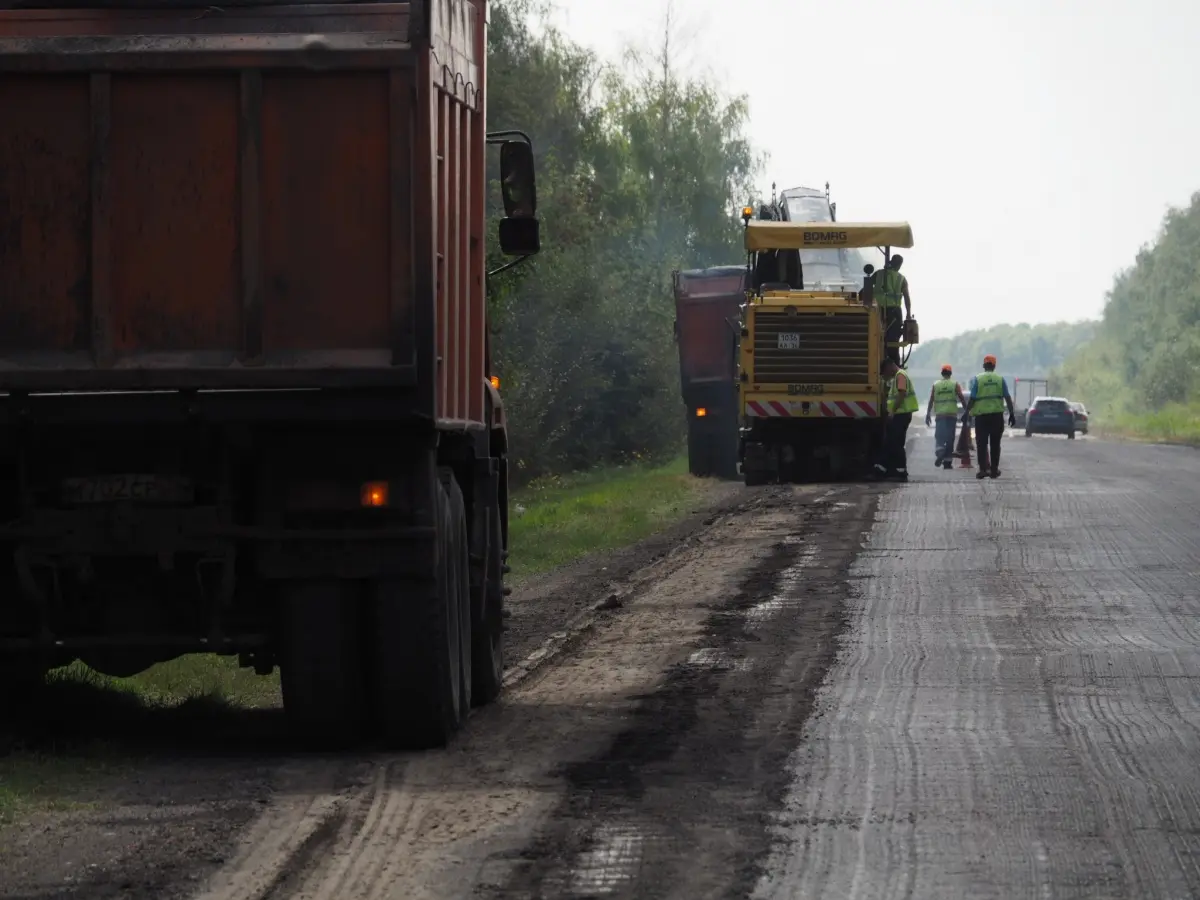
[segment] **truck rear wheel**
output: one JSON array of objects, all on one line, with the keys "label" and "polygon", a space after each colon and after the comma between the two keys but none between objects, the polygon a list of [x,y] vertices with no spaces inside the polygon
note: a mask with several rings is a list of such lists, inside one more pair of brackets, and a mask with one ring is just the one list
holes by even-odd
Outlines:
[{"label": "truck rear wheel", "polygon": [[713,468],[711,438],[698,429],[694,421],[690,421],[688,431],[688,454],[690,474],[697,477],[707,477],[713,474]]},{"label": "truck rear wheel", "polygon": [[30,710],[41,706],[45,680],[46,669],[35,660],[18,655],[11,658],[0,658],[0,683],[4,686],[0,693],[0,731],[8,718],[18,718]]},{"label": "truck rear wheel", "polygon": [[286,582],[281,585],[279,662],[285,715],[294,734],[306,744],[327,747],[347,747],[361,738],[366,717],[366,697],[360,639],[360,605],[356,593],[358,583],[331,579],[311,582]]},{"label": "truck rear wheel", "polygon": [[450,529],[454,538],[455,554],[451,572],[453,576],[454,592],[451,596],[457,600],[457,621],[459,641],[460,686],[460,717],[465,721],[472,707],[473,685],[473,627],[472,600],[470,586],[470,545],[465,503],[459,484],[448,473],[444,482],[450,505]]},{"label": "truck rear wheel", "polygon": [[388,745],[416,749],[445,746],[460,728],[464,717],[464,672],[463,651],[471,645],[463,640],[463,614],[469,623],[469,572],[462,496],[454,482],[450,492],[439,483],[434,486],[436,546],[430,579],[386,578],[376,583],[372,599],[371,662],[376,719]]},{"label": "truck rear wheel", "polygon": [[484,591],[482,615],[472,622],[473,684],[473,703],[477,706],[484,706],[494,701],[501,692],[503,673],[504,596],[503,575],[503,535],[498,498],[489,498],[488,515],[488,539],[486,553]]},{"label": "truck rear wheel", "polygon": [[738,460],[738,452],[739,436],[736,422],[730,421],[725,433],[716,439],[717,447],[715,454],[715,474],[720,478],[728,480],[735,480],[739,479]]}]

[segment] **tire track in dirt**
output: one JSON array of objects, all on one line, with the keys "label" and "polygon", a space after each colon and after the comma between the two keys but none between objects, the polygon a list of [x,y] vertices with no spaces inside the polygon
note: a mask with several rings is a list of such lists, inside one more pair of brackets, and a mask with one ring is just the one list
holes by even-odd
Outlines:
[{"label": "tire track in dirt", "polygon": [[828,490],[823,499],[773,533],[763,521],[764,545],[774,548],[734,590],[709,605],[701,651],[673,666],[655,691],[645,694],[624,729],[599,754],[577,754],[562,770],[571,787],[507,879],[481,895],[492,898],[559,897],[635,897],[722,898],[748,895],[770,841],[771,811],[781,803],[787,786],[786,761],[812,708],[815,693],[835,657],[837,636],[842,628],[847,569],[861,547],[863,529],[869,526],[877,496],[889,489],[857,486]]}]

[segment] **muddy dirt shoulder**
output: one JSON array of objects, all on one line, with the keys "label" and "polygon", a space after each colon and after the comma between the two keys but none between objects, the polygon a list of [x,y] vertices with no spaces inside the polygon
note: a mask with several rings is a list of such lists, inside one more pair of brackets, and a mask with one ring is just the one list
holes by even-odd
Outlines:
[{"label": "muddy dirt shoulder", "polygon": [[589,555],[557,569],[525,579],[516,584],[508,606],[506,656],[509,666],[524,659],[536,650],[553,633],[566,627],[593,608],[614,596],[621,597],[628,590],[630,579],[639,572],[679,550],[720,517],[760,503],[764,495],[733,482],[715,482],[706,486],[704,496],[697,509],[663,531],[622,549]]}]

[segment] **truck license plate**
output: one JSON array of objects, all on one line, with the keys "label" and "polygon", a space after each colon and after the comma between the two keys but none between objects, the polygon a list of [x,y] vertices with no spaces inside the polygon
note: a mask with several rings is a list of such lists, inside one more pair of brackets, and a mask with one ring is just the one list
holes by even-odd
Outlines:
[{"label": "truck license plate", "polygon": [[127,501],[158,503],[191,503],[194,499],[194,488],[190,479],[181,476],[140,474],[125,474],[67,478],[62,481],[62,496],[64,504],[73,505]]},{"label": "truck license plate", "polygon": [[798,333],[778,333],[778,349],[785,350],[795,350],[799,349],[800,341]]}]

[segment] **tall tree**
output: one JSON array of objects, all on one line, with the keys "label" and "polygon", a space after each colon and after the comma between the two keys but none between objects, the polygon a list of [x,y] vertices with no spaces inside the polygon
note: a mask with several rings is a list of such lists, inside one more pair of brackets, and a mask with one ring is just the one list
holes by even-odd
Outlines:
[{"label": "tall tree", "polygon": [[[513,0],[496,6],[491,29],[489,116],[492,128],[521,127],[532,135],[539,168],[539,208],[544,224],[544,251],[532,261],[496,279],[491,296],[495,326],[493,344],[504,386],[519,477],[677,452],[684,427],[672,330],[671,269],[730,262],[740,256],[734,211],[748,191],[756,163],[744,133],[749,113],[744,98],[726,99],[704,81],[682,77],[673,63],[670,19],[658,51],[648,62],[633,56],[617,71],[550,28],[532,28],[533,10],[526,0]],[[498,188],[493,182],[491,212],[500,215]]]},{"label": "tall tree", "polygon": [[1188,207],[1169,210],[1154,244],[1141,249],[1133,266],[1118,274],[1107,297],[1098,339],[1068,360],[1058,375],[1068,389],[1092,406],[1107,411],[1146,411],[1200,400],[1200,193],[1194,194]]}]

